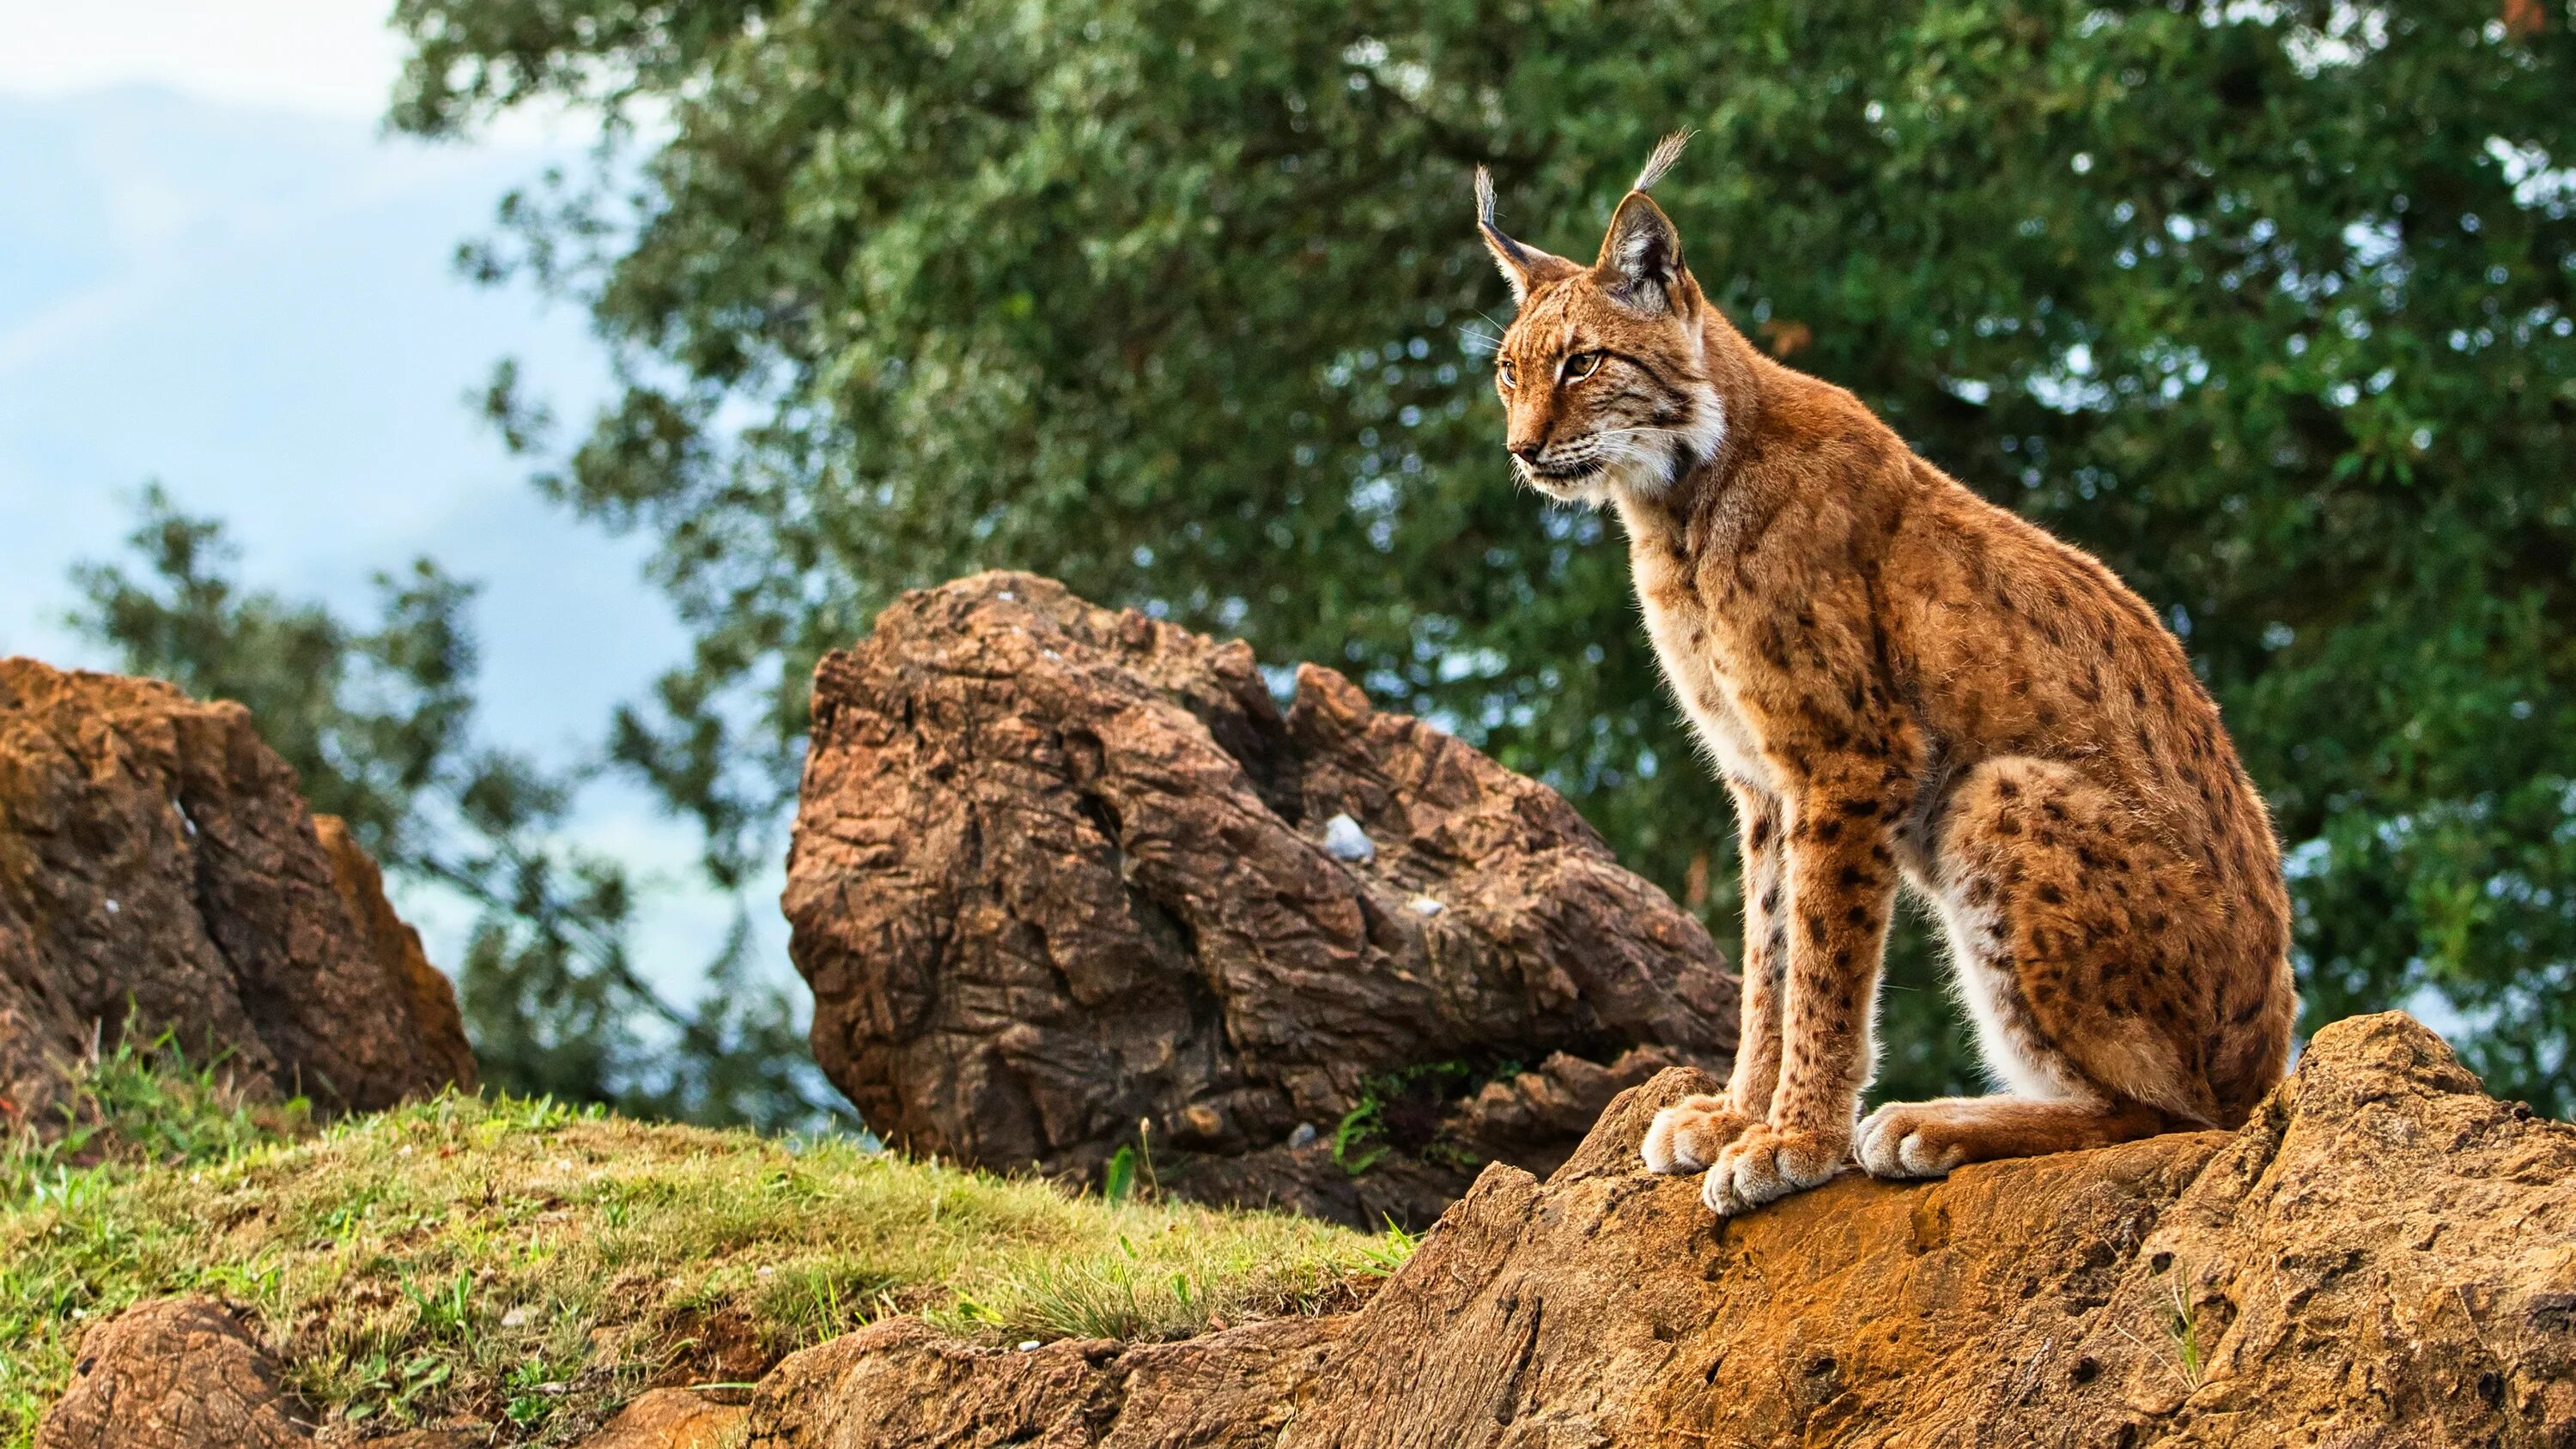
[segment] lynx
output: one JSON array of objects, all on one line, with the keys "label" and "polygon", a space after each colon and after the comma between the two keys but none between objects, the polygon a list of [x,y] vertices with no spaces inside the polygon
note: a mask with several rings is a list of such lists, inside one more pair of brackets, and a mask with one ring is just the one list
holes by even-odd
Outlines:
[{"label": "lynx", "polygon": [[[1850,392],[1789,368],[1753,347],[1704,295],[1651,188],[1677,158],[1687,133],[1667,138],[1617,208],[1590,267],[1513,241],[1496,226],[1492,181],[1478,172],[1478,228],[1519,303],[1495,364],[1517,474],[1547,498],[1614,510],[1629,541],[1633,582],[1665,680],[1734,798],[1743,873],[1742,1025],[1739,1051],[1723,1094],[1694,1096],[1656,1116],[1642,1146],[1652,1172],[1705,1172],[1702,1200],[1729,1216],[1824,1182],[1852,1157],[1873,1177],[1937,1177],[1969,1162],[2106,1145],[2191,1125],[2237,1126],[2283,1072],[2297,1000],[2286,956],[2288,905],[2269,817],[2176,638],[2102,563],[1972,492],[1917,455]],[[1875,1007],[1884,940],[1900,882],[1924,902],[1946,936],[1955,986],[2000,1095],[1887,1105],[1854,1123],[1876,1062]]]}]

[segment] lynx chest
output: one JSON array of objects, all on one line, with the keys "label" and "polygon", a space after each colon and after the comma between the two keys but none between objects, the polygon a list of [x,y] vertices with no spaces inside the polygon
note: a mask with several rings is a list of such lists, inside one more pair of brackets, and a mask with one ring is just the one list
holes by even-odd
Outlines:
[{"label": "lynx chest", "polygon": [[1689,580],[1667,556],[1647,549],[1632,550],[1632,574],[1650,638],[1666,684],[1689,719],[1718,769],[1738,782],[1775,798],[1781,791],[1776,771],[1764,754],[1761,739],[1738,702],[1718,647],[1718,635]]}]

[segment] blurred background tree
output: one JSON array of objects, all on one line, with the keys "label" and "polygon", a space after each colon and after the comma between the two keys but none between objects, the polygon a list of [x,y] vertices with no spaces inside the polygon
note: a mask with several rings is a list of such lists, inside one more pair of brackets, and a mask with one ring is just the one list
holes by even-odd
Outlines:
[{"label": "blurred background tree", "polygon": [[464,617],[473,589],[420,559],[401,577],[378,575],[379,616],[365,627],[349,625],[317,605],[239,589],[230,577],[236,554],[218,522],[181,513],[157,484],[144,492],[128,561],[79,568],[73,628],[115,651],[126,671],[168,679],[196,697],[233,699],[250,708],[264,739],[297,769],[314,810],[337,814],[395,879],[444,893],[473,912],[458,992],[486,1082],[513,1093],[612,1103],[635,1115],[804,1127],[847,1114],[808,1060],[794,1006],[780,992],[752,987],[740,926],[710,968],[709,990],[687,1011],[669,1004],[635,973],[626,947],[633,881],[621,863],[567,844],[562,829],[583,771],[550,772],[527,758],[480,746],[473,737],[475,646]]},{"label": "blurred background tree", "polygon": [[[464,133],[514,109],[575,102],[602,117],[598,166],[515,194],[465,264],[485,277],[527,276],[586,305],[619,364],[623,397],[565,440],[504,366],[488,405],[570,507],[658,544],[653,569],[697,636],[693,658],[616,722],[613,755],[705,824],[710,867],[733,879],[772,849],[794,784],[810,665],[903,588],[998,564],[1048,571],[1087,595],[1250,638],[1268,660],[1322,659],[1566,790],[1632,863],[1717,916],[1732,913],[1728,812],[1656,684],[1614,530],[1516,491],[1503,461],[1484,359],[1508,302],[1467,225],[1470,168],[1491,163],[1515,234],[1587,256],[1624,179],[1666,128],[1703,132],[1661,192],[1711,295],[1778,356],[1856,391],[1937,464],[2107,558],[2170,618],[2221,701],[2290,848],[2309,1020],[2435,998],[2496,1090],[2576,1109],[2576,491],[2573,487],[2576,23],[2550,3],[1816,3],[997,3],[921,7],[797,0],[398,0],[411,55],[392,119],[415,134]],[[1938,1091],[1970,1072],[1918,928],[1895,953],[1883,1091]]]}]

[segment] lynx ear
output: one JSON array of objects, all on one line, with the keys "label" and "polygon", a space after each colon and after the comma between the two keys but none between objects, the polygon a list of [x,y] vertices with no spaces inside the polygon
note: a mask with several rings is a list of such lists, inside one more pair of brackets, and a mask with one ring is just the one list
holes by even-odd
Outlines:
[{"label": "lynx ear", "polygon": [[1480,166],[1475,175],[1479,233],[1513,291],[1516,305],[1543,283],[1577,269],[1563,258],[1521,244],[1500,231],[1495,224],[1495,197],[1490,175]]},{"label": "lynx ear", "polygon": [[1684,273],[1678,234],[1668,217],[1642,190],[1630,192],[1615,210],[1595,268],[1619,301],[1638,311],[1659,315],[1674,308]]}]

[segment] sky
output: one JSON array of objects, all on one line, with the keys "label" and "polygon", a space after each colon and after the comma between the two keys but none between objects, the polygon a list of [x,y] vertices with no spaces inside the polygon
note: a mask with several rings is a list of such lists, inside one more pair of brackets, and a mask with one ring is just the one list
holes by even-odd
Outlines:
[{"label": "sky", "polygon": [[0,49],[0,94],[52,98],[131,86],[161,86],[201,101],[369,123],[379,114],[403,52],[384,22],[390,6],[359,0],[97,0],[0,0],[0,31],[10,42]]},{"label": "sky", "polygon": [[[483,732],[493,741],[561,759],[598,733],[611,707],[682,656],[685,639],[667,606],[641,579],[642,544],[614,538],[544,502],[465,401],[503,357],[517,358],[530,389],[575,421],[606,394],[605,356],[576,308],[468,284],[451,266],[456,244],[485,230],[500,195],[576,152],[584,136],[574,125],[518,124],[474,143],[427,144],[386,136],[380,118],[402,51],[368,0],[0,0],[0,416],[0,650],[75,666],[111,662],[62,627],[74,562],[115,557],[142,484],[158,479],[186,511],[223,518],[241,548],[244,581],[364,614],[372,575],[425,555],[483,587],[473,614],[483,651]],[[585,799],[580,835],[660,876],[638,931],[646,971],[683,997],[720,936],[729,907],[678,885],[694,840],[631,791],[608,787]],[[461,919],[435,898],[397,896],[443,965],[459,960]],[[784,926],[771,927],[761,944],[783,972]]]}]

